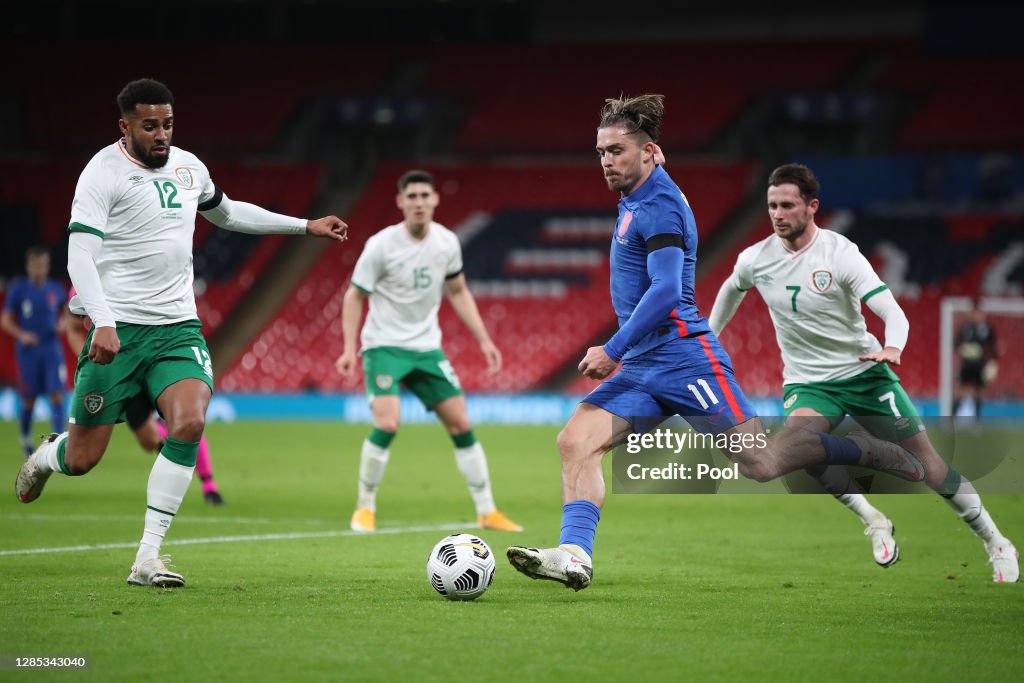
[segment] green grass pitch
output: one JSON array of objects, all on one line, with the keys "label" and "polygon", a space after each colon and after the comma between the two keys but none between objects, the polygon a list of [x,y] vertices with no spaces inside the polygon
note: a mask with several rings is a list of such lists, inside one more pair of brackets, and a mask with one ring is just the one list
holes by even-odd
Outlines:
[{"label": "green grass pitch", "polygon": [[[378,526],[395,533],[357,536],[347,532],[355,497],[359,445],[368,427],[335,423],[245,423],[209,426],[214,470],[228,506],[206,507],[195,480],[164,545],[189,583],[183,590],[138,589],[125,584],[141,529],[150,462],[121,426],[101,465],[83,479],[53,476],[43,496],[29,507],[16,502],[11,486],[20,463],[14,423],[0,423],[8,490],[0,499],[0,655],[90,655],[91,669],[76,672],[0,670],[0,680],[338,681],[762,680],[907,681],[1021,680],[1024,670],[1024,585],[994,585],[981,544],[936,495],[877,496],[872,499],[896,524],[902,560],[887,571],[875,566],[859,522],[828,497],[804,495],[608,495],[597,539],[594,583],[578,595],[552,582],[531,581],[512,570],[503,556],[507,544],[555,544],[560,524],[559,469],[554,427],[476,427],[487,453],[498,505],[527,528],[524,533],[481,532],[499,558],[493,587],[475,603],[451,603],[435,594],[425,577],[426,554],[450,530],[472,530],[475,516],[448,440],[437,425],[402,427],[378,500]],[[1003,531],[1024,548],[1024,495],[991,495],[985,502]],[[90,545],[91,549],[12,555],[11,550],[60,548]]]}]

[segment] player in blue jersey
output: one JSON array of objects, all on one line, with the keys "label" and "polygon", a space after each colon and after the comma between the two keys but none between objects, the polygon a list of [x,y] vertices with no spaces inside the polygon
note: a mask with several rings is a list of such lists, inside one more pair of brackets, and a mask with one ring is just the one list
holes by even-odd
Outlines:
[{"label": "player in blue jersey", "polygon": [[30,432],[36,399],[41,395],[49,396],[54,431],[63,432],[65,422],[64,393],[66,382],[66,370],[58,333],[64,325],[63,311],[67,293],[61,284],[49,278],[50,264],[50,252],[45,246],[35,246],[28,249],[26,256],[27,278],[15,280],[10,286],[0,319],[0,328],[16,340],[16,354],[21,410],[19,424],[20,434],[25,457],[30,456],[34,448]]},{"label": "player in blue jersey", "polygon": [[845,438],[791,427],[769,439],[734,377],[730,359],[694,303],[694,275],[697,252],[697,225],[687,200],[658,162],[657,140],[664,109],[661,94],[607,100],[599,123],[596,148],[609,189],[622,193],[611,248],[611,298],[621,327],[606,344],[589,348],[578,369],[589,378],[604,379],[622,362],[622,370],[585,397],[556,440],[562,460],[562,527],[559,547],[543,549],[513,546],[506,553],[513,567],[530,577],[558,581],[577,591],[589,586],[593,573],[592,548],[605,491],[601,462],[604,454],[633,431],[643,431],[674,413],[683,416],[702,434],[724,435],[737,449],[726,452],[743,475],[763,482],[812,464],[859,464],[917,482],[925,476],[921,463],[903,448],[861,432]]}]

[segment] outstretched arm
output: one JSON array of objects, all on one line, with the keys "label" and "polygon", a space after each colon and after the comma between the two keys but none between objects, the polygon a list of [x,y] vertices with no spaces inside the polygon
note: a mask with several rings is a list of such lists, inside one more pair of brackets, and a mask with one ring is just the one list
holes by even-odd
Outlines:
[{"label": "outstretched arm", "polygon": [[348,225],[333,215],[314,220],[308,220],[275,213],[251,203],[230,200],[226,195],[221,194],[220,201],[214,206],[201,212],[204,217],[223,229],[250,234],[306,234],[330,238],[336,241],[344,241],[347,237]]},{"label": "outstretched arm", "polygon": [[449,299],[454,309],[469,329],[479,344],[481,350],[487,362],[489,375],[493,375],[500,371],[502,364],[502,355],[491,339],[478,310],[475,300],[466,283],[464,274],[460,273],[456,276],[445,280],[445,286]]},{"label": "outstretched arm", "polygon": [[869,298],[866,302],[868,306],[885,324],[883,349],[874,353],[863,355],[858,358],[863,361],[872,361],[899,366],[901,361],[901,354],[906,345],[909,333],[909,322],[904,312],[895,299],[891,292],[887,289]]},{"label": "outstretched arm", "polygon": [[709,325],[715,335],[720,335],[738,309],[747,292],[738,288],[730,277],[722,285],[717,295],[708,319]]}]

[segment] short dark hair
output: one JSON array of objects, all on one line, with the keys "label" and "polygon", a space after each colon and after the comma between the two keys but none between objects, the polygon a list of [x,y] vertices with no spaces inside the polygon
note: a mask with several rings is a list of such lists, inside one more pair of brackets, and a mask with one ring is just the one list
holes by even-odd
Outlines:
[{"label": "short dark hair", "polygon": [[26,259],[45,255],[48,256],[50,255],[50,248],[44,245],[34,245],[29,247],[26,251]]},{"label": "short dark hair", "polygon": [[174,105],[174,97],[169,88],[161,82],[150,78],[144,78],[131,81],[124,86],[118,95],[117,100],[119,110],[122,115],[134,113],[137,104],[157,105],[166,104]]},{"label": "short dark hair", "polygon": [[654,142],[659,140],[661,122],[664,114],[664,96],[660,94],[645,94],[634,97],[628,97],[622,96],[605,100],[605,104],[601,111],[599,128],[605,128],[615,125],[624,124],[629,134],[643,133]]},{"label": "short dark hair", "polygon": [[401,176],[398,181],[398,189],[399,193],[403,192],[409,184],[416,183],[426,183],[436,190],[436,186],[434,178],[429,172],[417,169],[413,169],[408,171]]},{"label": "short dark hair", "polygon": [[768,179],[768,186],[771,187],[789,183],[797,186],[803,199],[807,202],[817,198],[820,190],[820,183],[810,168],[802,164],[794,163],[788,163],[780,166],[773,170]]}]

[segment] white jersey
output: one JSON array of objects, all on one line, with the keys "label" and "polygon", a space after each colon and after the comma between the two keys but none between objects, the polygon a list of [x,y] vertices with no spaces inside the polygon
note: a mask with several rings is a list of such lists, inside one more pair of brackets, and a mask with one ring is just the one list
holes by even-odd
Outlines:
[{"label": "white jersey", "polygon": [[170,147],[168,160],[163,168],[152,169],[135,160],[119,141],[100,151],[91,159],[80,176],[73,201],[69,231],[92,233],[103,238],[102,248],[96,264],[103,292],[116,321],[135,324],[158,325],[198,319],[193,288],[193,236],[197,210],[201,204],[214,202],[220,196],[205,165],[195,155],[176,147]]},{"label": "white jersey", "polygon": [[730,283],[742,292],[756,286],[769,309],[784,363],[783,384],[818,382],[849,378],[871,369],[876,363],[859,361],[857,357],[881,350],[881,344],[867,329],[860,304],[887,288],[854,243],[834,231],[819,228],[809,244],[798,252],[790,251],[779,237],[773,235],[744,250],[738,258]]},{"label": "white jersey", "polygon": [[351,283],[369,296],[369,311],[361,333],[361,345],[363,349],[387,346],[419,351],[435,350],[441,348],[441,333],[438,318],[445,280],[461,273],[463,267],[460,243],[456,235],[442,225],[432,221],[421,241],[413,238],[403,222],[383,229],[369,238],[356,264]]}]

